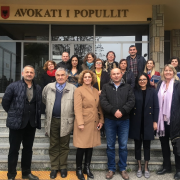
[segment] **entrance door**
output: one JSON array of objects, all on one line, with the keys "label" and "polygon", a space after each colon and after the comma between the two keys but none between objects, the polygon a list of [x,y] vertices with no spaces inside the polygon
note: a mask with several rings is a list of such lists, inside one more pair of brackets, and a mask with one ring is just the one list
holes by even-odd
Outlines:
[{"label": "entrance door", "polygon": [[63,44],[57,43],[53,43],[52,46],[52,55],[51,59],[57,63],[60,63],[58,62],[62,61],[62,54],[63,52],[67,52],[70,54],[70,58],[73,55],[78,55],[79,59],[82,61],[85,55],[89,52],[93,52],[93,43],[74,42],[70,43],[72,42],[64,43],[63,41]]}]

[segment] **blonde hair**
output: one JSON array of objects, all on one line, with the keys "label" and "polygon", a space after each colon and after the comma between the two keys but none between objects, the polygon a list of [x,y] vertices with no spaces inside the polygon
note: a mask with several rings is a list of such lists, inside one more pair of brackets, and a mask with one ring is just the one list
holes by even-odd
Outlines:
[{"label": "blonde hair", "polygon": [[161,76],[161,80],[165,81],[164,72],[166,68],[167,67],[168,67],[173,70],[174,78],[174,80],[179,80],[179,77],[177,76],[177,72],[175,68],[170,64],[166,64],[164,67],[164,69],[162,71]]},{"label": "blonde hair", "polygon": [[150,59],[148,60],[147,60],[144,71],[146,74],[148,72],[147,65],[148,62],[151,61],[152,61],[154,66],[152,70],[151,71],[150,76],[152,77],[155,73],[155,61],[151,59]]},{"label": "blonde hair", "polygon": [[95,73],[94,73],[90,70],[85,70],[81,72],[79,76],[78,82],[79,84],[83,84],[84,82],[84,80],[83,79],[85,74],[88,73],[91,75],[92,79],[91,85],[94,85],[97,81],[97,79]]}]

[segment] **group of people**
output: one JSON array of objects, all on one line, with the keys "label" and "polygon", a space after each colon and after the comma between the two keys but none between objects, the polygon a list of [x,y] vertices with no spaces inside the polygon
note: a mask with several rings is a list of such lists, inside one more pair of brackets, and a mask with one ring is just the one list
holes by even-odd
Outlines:
[{"label": "group of people", "polygon": [[[129,56],[125,59],[121,59],[118,64],[115,60],[116,56],[113,51],[109,51],[106,56],[106,61],[96,58],[95,54],[89,53],[85,56],[82,65],[78,56],[74,55],[70,58],[68,52],[63,52],[62,57],[62,62],[56,64],[53,60],[48,60],[43,67],[44,71],[41,82],[41,87],[34,82],[35,71],[33,67],[29,65],[25,66],[22,73],[22,80],[10,84],[6,90],[2,102],[2,106],[8,114],[7,119],[7,127],[9,127],[9,140],[10,146],[8,158],[8,180],[14,180],[16,175],[16,168],[21,141],[23,146],[21,161],[22,175],[22,179],[38,180],[39,178],[31,173],[32,148],[35,135],[36,128],[41,129],[41,119],[42,101],[45,105],[45,131],[50,140],[49,153],[51,167],[50,178],[55,179],[59,170],[63,179],[67,176],[67,161],[69,150],[70,135],[73,130],[73,145],[77,147],[76,156],[76,174],[79,180],[84,180],[84,173],[90,178],[95,178],[90,169],[91,160],[93,152],[93,148],[101,144],[101,136],[106,136],[107,144],[108,171],[106,175],[106,179],[112,179],[116,171],[115,150],[116,136],[118,136],[119,152],[119,158],[118,165],[120,173],[123,179],[128,180],[129,178],[126,168],[127,157],[128,153],[127,146],[128,138],[134,139],[135,149],[135,159],[137,160],[138,168],[136,174],[139,179],[144,174],[145,178],[150,178],[150,172],[148,166],[150,159],[150,145],[155,135],[159,136],[162,148],[163,164],[162,168],[156,172],[160,175],[171,172],[171,167],[169,137],[173,145],[173,152],[175,156],[175,160],[176,172],[174,177],[176,180],[180,179],[180,82],[176,72],[179,71],[179,59],[174,56],[162,71],[161,79],[158,84],[151,80],[153,75],[160,76],[160,73],[155,71],[155,62],[152,60],[145,60],[144,57],[137,55],[137,48],[133,45],[129,47]],[[142,166],[141,149],[142,143],[144,151],[144,172]],[[84,166],[82,165],[83,159],[85,155]]]}]

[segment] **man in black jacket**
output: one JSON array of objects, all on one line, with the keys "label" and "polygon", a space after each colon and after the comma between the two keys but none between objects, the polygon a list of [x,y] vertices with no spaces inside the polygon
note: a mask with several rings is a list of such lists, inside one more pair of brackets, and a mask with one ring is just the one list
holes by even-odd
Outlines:
[{"label": "man in black jacket", "polygon": [[116,169],[115,156],[115,149],[116,135],[118,135],[119,151],[119,160],[118,164],[120,172],[121,175],[123,179],[127,180],[130,178],[129,177],[126,171],[127,151],[127,145],[129,130],[129,114],[135,103],[135,99],[134,94],[130,85],[124,83],[120,69],[116,68],[111,70],[111,81],[103,86],[100,98],[101,106],[104,111],[105,121],[105,125],[104,123],[106,133],[107,145],[108,168],[109,170],[106,176],[107,180],[112,178],[114,174]]},{"label": "man in black jacket", "polygon": [[68,68],[69,70],[70,64],[69,58],[70,60],[69,53],[67,52],[63,52],[62,55],[62,61],[57,64],[56,68],[59,69],[57,68],[61,67],[67,70]]},{"label": "man in black jacket", "polygon": [[2,100],[2,105],[4,109],[8,114],[7,119],[7,127],[9,127],[9,140],[10,146],[8,158],[8,173],[7,175],[9,180],[14,180],[17,173],[16,169],[18,158],[19,151],[21,143],[23,145],[21,162],[22,174],[22,179],[39,180],[39,178],[31,173],[32,148],[35,135],[36,128],[41,129],[41,90],[40,86],[34,83],[33,79],[35,75],[35,71],[33,67],[29,65],[24,67],[22,74],[23,79],[19,81],[11,83],[7,88],[5,92],[4,96]]},{"label": "man in black jacket", "polygon": [[129,48],[129,53],[130,55],[126,58],[128,63],[128,67],[127,68],[131,70],[134,74],[135,78],[137,77],[138,73],[140,73],[144,72],[144,69],[146,64],[146,60],[144,59],[145,58],[139,55],[137,55],[137,50],[135,45],[131,45]]}]

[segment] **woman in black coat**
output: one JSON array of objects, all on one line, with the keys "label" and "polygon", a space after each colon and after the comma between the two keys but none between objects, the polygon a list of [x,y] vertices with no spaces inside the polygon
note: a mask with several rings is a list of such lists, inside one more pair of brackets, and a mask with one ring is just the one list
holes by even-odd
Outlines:
[{"label": "woman in black coat", "polygon": [[[97,60],[96,58],[95,65],[95,71],[94,71],[96,75],[97,79],[97,81],[94,85],[94,86],[98,91],[99,95],[101,95],[101,93],[103,85],[109,82],[110,78],[109,74],[105,71],[107,70],[103,70],[103,62],[102,60],[98,58]],[[104,125],[101,129],[101,136],[104,137],[105,137],[105,134]]]},{"label": "woman in black coat", "polygon": [[56,67],[56,63],[53,61],[52,60],[48,60],[44,65],[43,70],[44,68],[44,71],[41,76],[41,85],[42,89],[48,84],[56,81],[55,77]]},{"label": "woman in black coat", "polygon": [[[48,60],[44,65],[43,70],[44,70],[41,75],[40,86],[41,84],[42,91],[44,87],[48,84],[56,81],[55,77],[56,67],[56,63],[54,61],[50,60]],[[41,105],[41,113],[44,114],[45,114],[45,105],[43,102]]]},{"label": "woman in black coat", "polygon": [[173,147],[173,152],[175,156],[175,161],[176,173],[174,177],[176,180],[180,179],[180,82],[175,69],[172,64],[167,64],[164,68],[162,72],[162,81],[159,82],[157,88],[160,109],[159,114],[157,130],[161,144],[163,159],[163,164],[162,168],[157,171],[157,174],[160,175],[171,172],[171,152],[169,143],[169,139],[170,137]]},{"label": "woman in black coat", "polygon": [[159,111],[159,107],[157,94],[154,88],[150,87],[149,76],[144,72],[139,74],[136,78],[136,85],[134,90],[135,98],[135,105],[130,115],[130,123],[129,138],[134,139],[135,145],[135,158],[138,162],[138,166],[137,177],[142,177],[141,156],[141,147],[143,142],[144,153],[145,167],[145,177],[149,179],[150,175],[148,167],[148,163],[150,159],[150,144],[152,139],[153,141],[154,137],[154,132],[157,128],[158,115]]},{"label": "woman in black coat", "polygon": [[127,60],[125,59],[121,59],[119,63],[119,67],[121,71],[121,72],[123,75],[122,79],[123,78],[125,82],[125,83],[130,84],[133,89],[135,85],[135,80],[134,73],[129,69],[127,69]]}]

